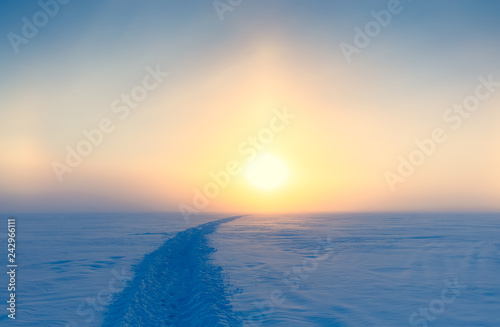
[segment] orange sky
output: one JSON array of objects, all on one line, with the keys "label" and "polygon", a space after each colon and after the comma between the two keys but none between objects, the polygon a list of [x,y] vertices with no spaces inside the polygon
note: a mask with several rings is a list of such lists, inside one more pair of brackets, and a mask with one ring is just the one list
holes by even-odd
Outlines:
[{"label": "orange sky", "polygon": [[[249,29],[250,10],[232,24],[232,35],[216,34],[206,37],[197,30],[184,29],[172,44],[150,41],[150,51],[137,55],[137,48],[120,39],[117,52],[92,54],[91,50],[78,54],[77,47],[91,49],[98,30],[91,29],[71,48],[60,50],[48,62],[28,53],[8,84],[3,82],[4,94],[0,122],[2,156],[0,162],[0,205],[8,211],[176,211],[181,204],[202,211],[250,212],[440,210],[499,210],[500,156],[493,148],[500,140],[498,125],[500,97],[494,92],[456,129],[442,118],[445,112],[471,95],[480,84],[479,77],[496,76],[494,69],[496,47],[484,52],[467,51],[467,42],[452,45],[467,52],[470,56],[445,56],[435,61],[418,61],[433,53],[431,48],[413,52],[412,40],[396,34],[382,39],[353,63],[347,64],[336,43],[326,43],[327,32],[316,33],[317,24],[303,22],[305,30],[280,22],[267,21],[263,26]],[[242,143],[269,127],[276,113],[285,109],[294,116],[260,152],[272,153],[286,165],[289,175],[282,185],[272,190],[258,189],[243,176],[249,155],[241,152]],[[411,175],[391,189],[385,173],[399,174],[400,156],[406,159],[416,150],[415,139],[429,139],[436,128],[442,128],[448,137]],[[82,131],[97,129],[104,118],[112,122],[113,132],[103,133],[103,143],[94,147],[75,168],[66,163],[67,146],[74,149],[86,139]],[[232,176],[228,186],[223,188],[201,208],[192,203],[194,195],[212,181],[210,173],[225,170],[230,161],[237,162],[242,171]],[[144,78],[155,69],[170,73],[160,81],[148,76],[148,82],[155,84],[124,120],[111,108],[114,101],[144,85]],[[60,181],[54,170],[54,161],[67,168]],[[226,29],[206,19],[198,24],[222,31]],[[439,67],[450,61],[462,71]],[[124,36],[137,41],[135,31],[127,31]],[[265,29],[278,23],[274,31]]]}]

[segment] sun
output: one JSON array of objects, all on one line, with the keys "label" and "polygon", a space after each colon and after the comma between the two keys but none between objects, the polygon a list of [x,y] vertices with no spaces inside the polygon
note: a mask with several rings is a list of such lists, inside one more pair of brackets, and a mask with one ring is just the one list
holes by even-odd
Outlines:
[{"label": "sun", "polygon": [[251,184],[256,187],[263,190],[272,190],[284,184],[288,177],[289,173],[287,168],[283,161],[278,157],[269,153],[263,153],[251,160],[246,168],[244,175]]}]

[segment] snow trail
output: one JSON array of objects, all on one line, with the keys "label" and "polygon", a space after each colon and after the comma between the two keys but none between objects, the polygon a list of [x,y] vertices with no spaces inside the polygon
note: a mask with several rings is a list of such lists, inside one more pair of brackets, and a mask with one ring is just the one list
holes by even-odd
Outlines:
[{"label": "snow trail", "polygon": [[208,236],[214,232],[219,225],[244,216],[236,216],[203,224],[178,233],[175,237],[168,240],[159,248],[146,256],[134,269],[134,278],[124,290],[113,301],[108,308],[103,326],[115,327],[136,326],[241,326],[241,321],[235,315],[229,298],[230,294],[225,287],[222,268],[214,264],[210,254],[216,251],[209,243]]}]

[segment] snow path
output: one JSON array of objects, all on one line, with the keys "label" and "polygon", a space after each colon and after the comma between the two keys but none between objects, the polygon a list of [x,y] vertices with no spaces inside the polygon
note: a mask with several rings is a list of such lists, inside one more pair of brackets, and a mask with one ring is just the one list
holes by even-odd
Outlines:
[{"label": "snow path", "polygon": [[236,216],[207,223],[180,232],[174,237],[168,240],[158,249],[144,257],[143,261],[134,268],[134,277],[124,291],[117,296],[108,309],[103,326],[237,326],[241,324],[234,312],[225,286],[221,267],[214,265],[211,254],[216,251],[210,244],[207,236],[213,233],[220,224],[226,223],[243,216]]}]

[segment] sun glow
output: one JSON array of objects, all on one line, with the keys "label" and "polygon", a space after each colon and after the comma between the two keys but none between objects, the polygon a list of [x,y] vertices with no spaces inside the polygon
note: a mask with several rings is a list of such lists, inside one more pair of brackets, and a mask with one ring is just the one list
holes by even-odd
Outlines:
[{"label": "sun glow", "polygon": [[252,185],[260,189],[267,190],[272,190],[284,184],[289,174],[287,167],[282,160],[273,154],[266,153],[259,155],[251,161],[246,168],[245,172],[245,176]]}]

